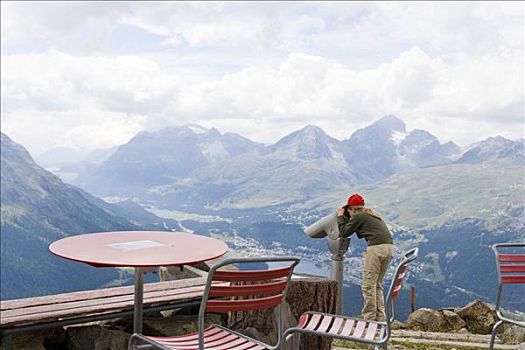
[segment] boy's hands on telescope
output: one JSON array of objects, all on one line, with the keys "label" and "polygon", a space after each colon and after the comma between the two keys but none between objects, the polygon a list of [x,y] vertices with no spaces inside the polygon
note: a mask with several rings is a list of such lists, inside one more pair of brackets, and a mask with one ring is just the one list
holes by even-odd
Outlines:
[{"label": "boy's hands on telescope", "polygon": [[336,212],[338,217],[344,216],[345,210],[345,208],[343,207],[339,208],[338,208]]}]

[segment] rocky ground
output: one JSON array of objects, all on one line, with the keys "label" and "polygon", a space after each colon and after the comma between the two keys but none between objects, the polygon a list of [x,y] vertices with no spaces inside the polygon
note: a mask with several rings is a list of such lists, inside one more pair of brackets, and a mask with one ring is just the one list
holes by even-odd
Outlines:
[{"label": "rocky ground", "polygon": [[[454,333],[445,333],[414,331],[395,330],[388,344],[388,349],[395,350],[454,350],[470,350],[487,349],[490,339],[490,335],[477,335],[469,334],[469,335]],[[335,341],[332,350],[367,349],[366,347],[360,344],[347,342]],[[510,350],[525,350],[525,343],[519,344],[502,344],[498,340],[493,349]]]},{"label": "rocky ground", "polygon": [[[394,322],[392,334],[389,344],[389,349],[403,350],[407,349],[434,350],[434,349],[461,350],[488,349],[492,327],[497,320],[497,315],[490,306],[477,299],[461,308],[455,308],[436,310],[421,308],[411,314],[406,323]],[[525,350],[525,327],[505,325],[499,328],[496,339],[495,349],[514,349]],[[334,341],[332,350],[353,349],[367,349],[360,344],[341,341]],[[515,315],[519,320],[523,321],[523,316]]]}]

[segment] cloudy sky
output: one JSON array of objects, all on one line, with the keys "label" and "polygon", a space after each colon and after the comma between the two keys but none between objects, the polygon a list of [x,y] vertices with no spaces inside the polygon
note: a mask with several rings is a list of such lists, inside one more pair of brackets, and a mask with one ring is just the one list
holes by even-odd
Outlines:
[{"label": "cloudy sky", "polygon": [[408,129],[426,129],[444,142],[452,140],[463,146],[496,134],[516,140],[524,135],[524,4],[499,2],[166,2],[3,2],[1,8],[1,129],[36,155],[56,146],[93,149],[125,143],[139,131],[191,123],[239,133],[253,140],[269,144],[309,123],[321,126],[332,138],[345,139],[358,129],[387,114],[394,114],[405,121]]}]

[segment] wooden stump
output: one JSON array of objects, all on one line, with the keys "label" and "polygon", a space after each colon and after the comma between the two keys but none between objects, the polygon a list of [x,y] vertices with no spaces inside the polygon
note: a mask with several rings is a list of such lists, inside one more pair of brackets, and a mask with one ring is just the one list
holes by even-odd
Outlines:
[{"label": "wooden stump", "polygon": [[[326,278],[322,277],[299,274],[295,274],[292,280],[287,296],[286,301],[282,309],[283,329],[296,326],[299,318],[302,313],[306,311],[316,311],[335,314],[336,308],[336,301],[337,283]],[[248,335],[272,345],[276,344],[277,340],[277,311],[265,310],[260,311],[242,312],[235,312],[230,314],[228,318],[228,326],[244,334]],[[303,334],[301,337],[301,345],[298,349],[305,350],[329,350],[331,346],[331,339],[310,335]],[[296,349],[297,335],[290,340],[281,349],[288,350]]]}]

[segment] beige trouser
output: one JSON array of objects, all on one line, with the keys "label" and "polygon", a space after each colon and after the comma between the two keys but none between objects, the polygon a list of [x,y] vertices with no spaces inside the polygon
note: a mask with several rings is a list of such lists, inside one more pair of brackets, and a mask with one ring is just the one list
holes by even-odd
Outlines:
[{"label": "beige trouser", "polygon": [[380,245],[368,246],[364,255],[364,266],[362,280],[362,293],[364,301],[364,306],[362,310],[362,316],[364,320],[386,321],[383,291],[383,279],[387,270],[393,254],[393,244],[382,244]]}]

